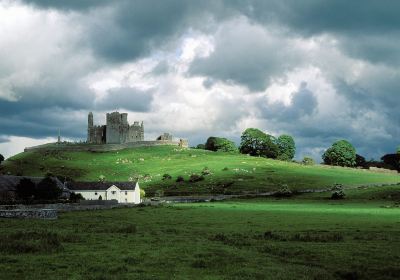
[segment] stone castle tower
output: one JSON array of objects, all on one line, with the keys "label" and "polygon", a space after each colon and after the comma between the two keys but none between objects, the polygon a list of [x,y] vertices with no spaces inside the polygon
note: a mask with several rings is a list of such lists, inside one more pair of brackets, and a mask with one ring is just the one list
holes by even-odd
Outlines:
[{"label": "stone castle tower", "polygon": [[144,139],[144,126],[142,121],[140,125],[136,120],[133,125],[129,125],[127,118],[127,113],[121,113],[117,112],[107,113],[106,118],[106,125],[95,126],[93,123],[93,115],[91,111],[88,115],[88,132],[87,143],[100,144],[119,144],[132,142],[143,141]]}]

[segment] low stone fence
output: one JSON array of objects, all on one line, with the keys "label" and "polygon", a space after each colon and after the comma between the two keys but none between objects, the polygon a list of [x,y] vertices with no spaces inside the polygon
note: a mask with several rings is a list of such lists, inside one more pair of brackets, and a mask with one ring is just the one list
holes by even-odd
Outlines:
[{"label": "low stone fence", "polygon": [[0,217],[5,218],[12,218],[31,219],[58,219],[57,210],[53,209],[15,209],[13,210],[0,210]]},{"label": "low stone fence", "polygon": [[[25,152],[35,150],[47,150],[51,151],[55,150],[72,151],[83,151],[102,152],[122,150],[122,149],[138,147],[146,147],[167,145],[180,146],[181,142],[180,141],[160,140],[153,141],[139,141],[130,143],[120,144],[85,144],[75,143],[77,144],[69,143],[64,143],[58,144],[56,143],[40,145],[38,146],[28,147],[24,149]],[[188,143],[184,142],[182,147],[187,148],[188,147]]]}]

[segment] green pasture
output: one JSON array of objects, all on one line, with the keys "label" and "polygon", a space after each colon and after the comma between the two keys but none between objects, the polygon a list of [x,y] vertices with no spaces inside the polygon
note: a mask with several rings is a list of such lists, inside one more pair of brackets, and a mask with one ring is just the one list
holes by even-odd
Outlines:
[{"label": "green pasture", "polygon": [[[170,146],[135,148],[118,151],[98,153],[90,152],[34,151],[22,153],[8,159],[3,165],[3,173],[36,176],[42,176],[49,172],[60,177],[65,177],[75,180],[98,180],[100,175],[104,175],[107,181],[127,181],[138,177],[141,186],[151,193],[157,190],[162,190],[167,195],[199,194],[220,193],[231,194],[247,192],[262,192],[279,189],[282,184],[286,184],[293,190],[328,187],[335,183],[341,183],[347,185],[357,185],[391,183],[400,183],[400,175],[375,173],[365,170],[317,165],[313,166],[305,166],[295,163],[275,160],[232,153],[214,152],[194,149],[182,149]],[[203,181],[192,183],[187,182],[192,173],[201,174],[204,168],[211,171],[210,175],[205,176]],[[175,182],[178,176],[184,176],[185,182],[179,183]],[[172,176],[171,180],[161,180],[164,173]]]},{"label": "green pasture", "polygon": [[396,279],[400,273],[398,262],[400,258],[400,212],[397,186],[375,187],[370,190],[359,188],[348,191],[348,198],[338,201],[327,200],[328,194],[301,195],[288,199],[277,199],[273,198],[206,203],[180,204],[92,211],[61,213],[59,219],[53,221],[0,219],[0,279],[302,279]]}]

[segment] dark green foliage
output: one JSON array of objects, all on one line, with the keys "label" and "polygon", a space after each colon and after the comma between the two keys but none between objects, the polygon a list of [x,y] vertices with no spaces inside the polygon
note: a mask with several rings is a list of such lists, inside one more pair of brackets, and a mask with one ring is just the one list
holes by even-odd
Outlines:
[{"label": "dark green foliage", "polygon": [[5,158],[4,157],[1,153],[0,155],[0,165],[4,160]]},{"label": "dark green foliage", "polygon": [[303,165],[307,165],[312,166],[310,165],[315,165],[315,162],[313,158],[309,157],[308,158],[307,156],[303,158],[302,163]]},{"label": "dark green foliage", "polygon": [[281,160],[289,161],[292,160],[295,154],[296,150],[295,143],[293,137],[289,135],[282,135],[277,138],[276,143],[277,144],[279,153],[277,158]]},{"label": "dark green foliage", "polygon": [[205,147],[205,144],[199,144],[194,148],[199,149],[203,149],[204,151]]},{"label": "dark green foliage", "polygon": [[252,156],[260,156],[270,158],[277,158],[279,152],[278,147],[273,136],[266,134],[258,129],[254,128],[247,128],[242,134],[241,139],[241,143],[239,149],[241,153],[245,154],[249,154]]},{"label": "dark green foliage", "polygon": [[22,178],[19,183],[16,187],[16,191],[17,195],[20,199],[26,200],[30,200],[33,199],[36,193],[36,186],[34,182],[27,178]]},{"label": "dark green foliage", "polygon": [[162,180],[168,180],[172,179],[172,176],[166,173],[166,174],[163,175]]},{"label": "dark green foliage", "polygon": [[273,195],[276,197],[290,197],[294,194],[293,193],[289,188],[288,185],[284,184],[282,185],[281,185],[280,189]]},{"label": "dark green foliage", "polygon": [[60,197],[62,193],[62,189],[58,187],[56,183],[53,179],[49,177],[45,177],[41,182],[39,182],[36,188],[36,193],[35,198],[38,199],[50,200],[54,200]]},{"label": "dark green foliage", "polygon": [[79,202],[80,200],[84,200],[83,196],[79,193],[78,194],[73,192],[70,195],[69,200],[72,202]]},{"label": "dark green foliage", "polygon": [[184,182],[184,177],[182,176],[178,176],[176,180],[176,182]]},{"label": "dark green foliage", "polygon": [[397,154],[400,154],[400,144],[397,148]]},{"label": "dark green foliage", "polygon": [[386,165],[385,167],[390,169],[394,169],[400,171],[400,154],[398,153],[394,154],[388,154],[384,155],[381,159],[385,164]]},{"label": "dark green foliage", "polygon": [[237,152],[238,149],[237,148],[233,141],[231,141],[225,138],[217,137],[209,137],[206,142],[205,147],[206,150],[214,151],[231,152]]},{"label": "dark green foliage", "polygon": [[193,183],[194,182],[198,182],[204,180],[204,176],[196,174],[191,174],[190,179],[189,177],[189,182]]},{"label": "dark green foliage", "polygon": [[365,168],[366,167],[366,163],[367,163],[365,158],[362,156],[358,154],[356,154],[356,165],[357,167],[361,167]]},{"label": "dark green foliage", "polygon": [[204,167],[201,173],[203,176],[211,175],[212,174],[210,169],[208,167]]},{"label": "dark green foliage", "polygon": [[332,192],[331,199],[338,200],[343,199],[345,198],[345,194],[343,189],[343,185],[341,184],[335,184],[332,189]]},{"label": "dark green foliage", "polygon": [[325,164],[331,165],[344,166],[352,167],[356,165],[356,151],[354,147],[353,147],[351,143],[345,140],[340,140],[336,142],[328,149],[325,152],[322,156],[322,160],[323,159]]}]

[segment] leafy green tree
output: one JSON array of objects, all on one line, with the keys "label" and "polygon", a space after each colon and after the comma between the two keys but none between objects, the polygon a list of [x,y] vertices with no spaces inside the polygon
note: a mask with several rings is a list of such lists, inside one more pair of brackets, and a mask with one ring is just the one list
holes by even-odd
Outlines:
[{"label": "leafy green tree", "polygon": [[397,154],[400,154],[400,144],[397,148]]},{"label": "leafy green tree", "polygon": [[241,138],[241,143],[239,149],[241,153],[245,154],[249,154],[253,156],[261,156],[271,158],[276,158],[278,155],[278,147],[275,142],[275,137],[266,134],[258,129],[254,128],[248,128],[242,133]]},{"label": "leafy green tree", "polygon": [[16,187],[16,193],[18,197],[24,200],[28,200],[33,199],[36,191],[36,187],[35,183],[31,180],[27,178],[22,178]]},{"label": "leafy green tree", "polygon": [[280,136],[279,136],[276,142],[278,149],[279,153],[277,158],[281,160],[289,161],[292,160],[295,154],[296,149],[295,144],[295,142],[292,136],[288,135],[282,135]]},{"label": "leafy green tree", "polygon": [[332,165],[343,166],[347,166],[351,167],[356,165],[356,151],[352,144],[349,142],[345,140],[340,140],[336,142],[329,148],[328,148],[322,156],[322,160],[323,159],[325,164]]},{"label": "leafy green tree", "polygon": [[206,142],[205,147],[206,150],[216,151],[229,152],[237,152],[238,149],[237,148],[234,142],[229,140],[225,138],[217,137],[209,137]]},{"label": "leafy green tree", "polygon": [[62,193],[62,189],[58,187],[56,183],[53,179],[49,177],[45,177],[44,179],[39,182],[36,188],[36,193],[35,198],[49,200],[54,200],[60,197]]},{"label": "leafy green tree", "polygon": [[198,144],[196,147],[196,149],[203,149],[204,151],[205,147],[205,144]]},{"label": "leafy green tree", "polygon": [[305,156],[302,161],[302,164],[305,165],[315,165],[315,162],[313,158],[306,156]]},{"label": "leafy green tree", "polygon": [[4,160],[5,158],[4,157],[1,153],[0,155],[0,165]]}]

